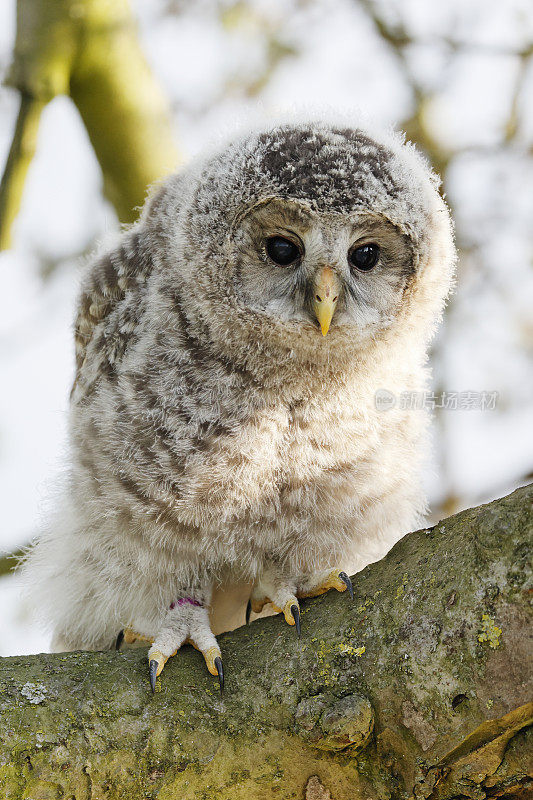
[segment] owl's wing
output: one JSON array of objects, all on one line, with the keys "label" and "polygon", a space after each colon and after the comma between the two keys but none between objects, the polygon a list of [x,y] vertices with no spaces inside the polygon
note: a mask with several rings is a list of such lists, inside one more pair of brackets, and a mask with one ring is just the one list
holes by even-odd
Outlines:
[{"label": "owl's wing", "polygon": [[124,234],[115,248],[98,257],[90,267],[82,285],[82,290],[79,298],[75,326],[76,374],[70,398],[74,403],[82,401],[89,396],[102,376],[112,376],[122,358],[139,321],[145,299],[143,286],[152,270],[152,258],[148,239],[142,227],[138,226]]}]

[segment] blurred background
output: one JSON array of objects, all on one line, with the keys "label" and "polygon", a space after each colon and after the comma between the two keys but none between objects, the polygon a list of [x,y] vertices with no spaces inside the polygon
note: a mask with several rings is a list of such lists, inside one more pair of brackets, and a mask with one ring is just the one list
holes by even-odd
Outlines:
[{"label": "blurred background", "polygon": [[[440,0],[197,0],[55,0],[18,0],[4,0],[0,5],[0,72],[7,85],[0,89],[0,169],[5,169],[0,196],[2,311],[0,318],[0,656],[47,650],[48,638],[32,624],[18,596],[11,555],[32,539],[46,510],[47,498],[64,463],[67,399],[73,375],[73,312],[81,265],[95,244],[134,218],[148,183],[185,161],[227,129],[295,107],[329,106],[355,116],[357,109],[384,125],[402,129],[425,153],[440,177],[455,219],[460,258],[457,287],[432,350],[433,386],[433,456],[426,475],[432,521],[471,505],[500,496],[533,479],[533,5],[530,0]],[[489,403],[478,402],[482,392],[489,393]]]}]

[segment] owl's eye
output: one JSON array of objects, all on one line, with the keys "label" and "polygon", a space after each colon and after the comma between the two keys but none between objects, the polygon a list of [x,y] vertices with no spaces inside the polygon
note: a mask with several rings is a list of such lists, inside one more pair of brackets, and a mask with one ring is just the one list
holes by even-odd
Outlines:
[{"label": "owl's eye", "polygon": [[280,236],[274,236],[267,239],[266,244],[266,251],[271,260],[281,266],[288,266],[297,260],[302,254],[301,249],[294,243],[288,239]]},{"label": "owl's eye", "polygon": [[370,271],[376,264],[378,260],[380,251],[379,246],[373,243],[369,243],[352,249],[349,253],[348,257],[351,265],[361,271]]}]

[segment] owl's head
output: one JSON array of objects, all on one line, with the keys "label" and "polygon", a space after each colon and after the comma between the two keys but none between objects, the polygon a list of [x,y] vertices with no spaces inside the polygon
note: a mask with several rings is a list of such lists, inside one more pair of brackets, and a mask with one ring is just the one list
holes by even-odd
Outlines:
[{"label": "owl's head", "polygon": [[160,270],[168,286],[178,293],[191,324],[201,325],[204,334],[230,346],[239,342],[310,358],[336,353],[342,358],[393,332],[416,324],[425,338],[439,313],[450,285],[455,257],[449,213],[437,190],[437,181],[422,158],[393,134],[371,135],[366,131],[317,122],[279,125],[268,130],[251,133],[191,165],[187,170],[167,181],[144,214],[164,244]]}]

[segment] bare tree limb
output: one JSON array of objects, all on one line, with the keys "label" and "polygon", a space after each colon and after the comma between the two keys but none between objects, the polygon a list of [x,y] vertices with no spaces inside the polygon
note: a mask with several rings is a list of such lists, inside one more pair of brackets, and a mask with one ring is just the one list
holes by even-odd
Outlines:
[{"label": "bare tree limb", "polygon": [[11,145],[0,186],[0,250],[8,249],[11,245],[11,232],[13,223],[18,213],[20,205],[27,172],[35,152],[39,122],[44,103],[22,92],[19,110]]},{"label": "bare tree limb", "polygon": [[135,23],[127,0],[17,0],[17,33],[14,57],[7,83],[20,91],[22,99],[18,122],[0,188],[0,248],[9,247],[12,224],[19,210],[26,173],[34,152],[40,112],[49,100],[62,93],[71,96],[81,114],[102,170],[105,194],[114,205],[122,222],[132,222],[144,200],[148,186],[176,167],[178,159],[167,103],[148,67],[138,40]]}]

